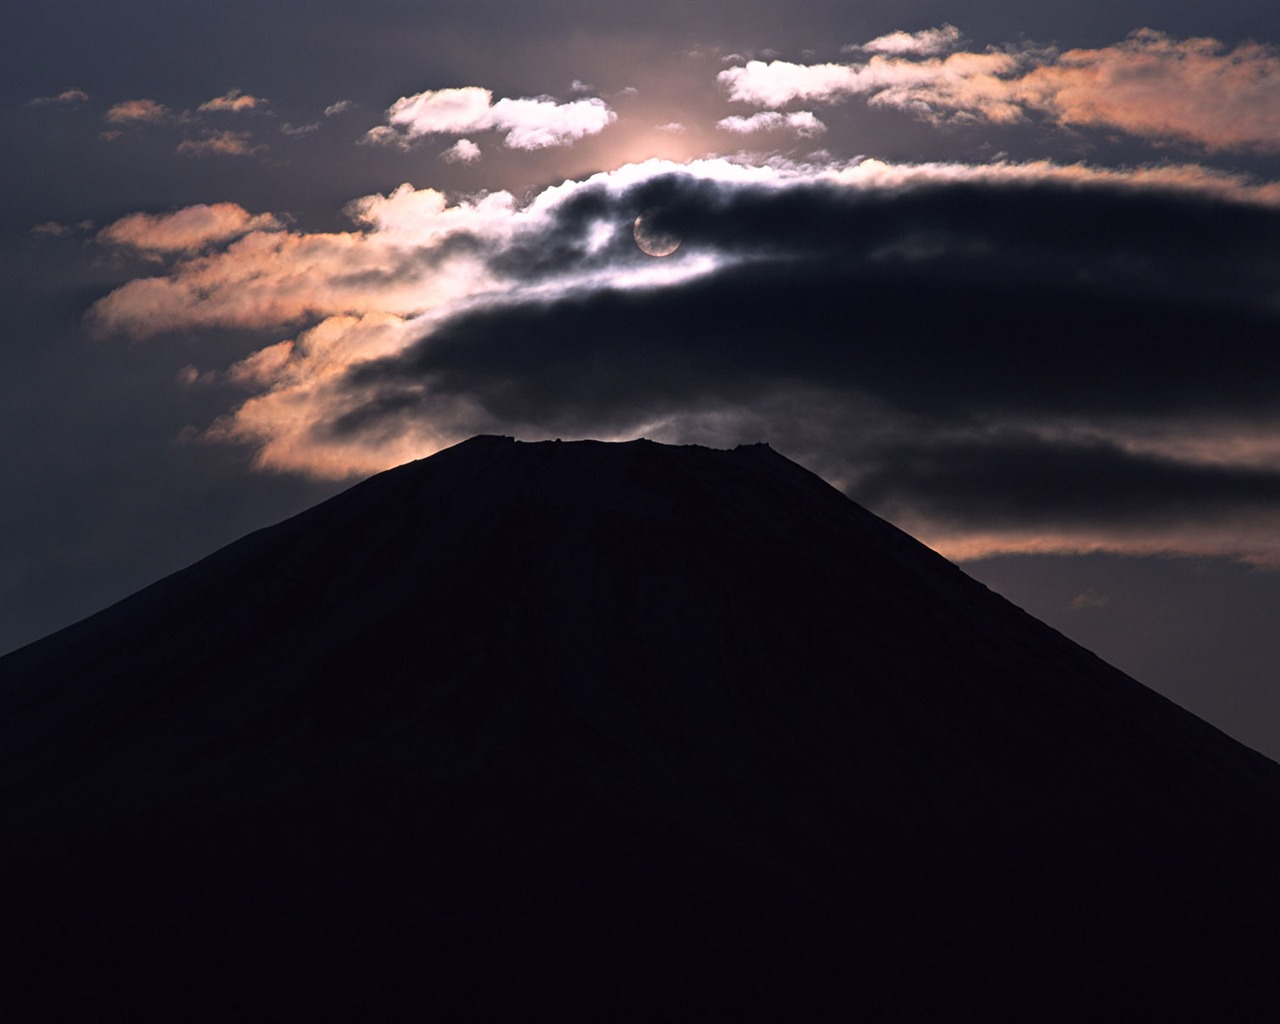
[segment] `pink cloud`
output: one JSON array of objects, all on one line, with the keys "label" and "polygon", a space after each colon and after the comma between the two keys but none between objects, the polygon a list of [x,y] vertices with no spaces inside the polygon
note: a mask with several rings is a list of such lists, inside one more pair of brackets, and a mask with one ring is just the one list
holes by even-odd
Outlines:
[{"label": "pink cloud", "polygon": [[236,203],[219,203],[210,205],[199,204],[167,214],[131,214],[103,228],[97,237],[99,241],[113,245],[131,247],[145,252],[162,253],[191,252],[256,231],[275,231],[283,228],[281,222],[272,214],[251,215]]},{"label": "pink cloud", "polygon": [[186,156],[198,157],[211,154],[235,156],[247,156],[267,148],[265,144],[254,145],[250,144],[251,134],[247,132],[220,131],[198,140],[188,139],[178,144],[177,152]]},{"label": "pink cloud", "polygon": [[71,236],[75,231],[71,226],[54,221],[48,221],[34,226],[29,230],[34,236],[47,238]]},{"label": "pink cloud", "polygon": [[266,101],[243,92],[237,88],[232,88],[224,95],[207,101],[201,104],[197,110],[215,112],[237,112],[254,109]]},{"label": "pink cloud", "polygon": [[1143,29],[1119,45],[1100,49],[1066,51],[1053,63],[1033,69],[1016,83],[1025,104],[1045,111],[1061,124],[1109,126],[1138,136],[1183,138],[1211,149],[1258,148],[1268,150],[1280,149],[1280,56],[1271,48],[1249,43],[1229,50],[1213,39],[1174,40],[1161,33]]},{"label": "pink cloud", "polygon": [[1272,48],[1250,43],[1230,50],[1213,39],[1178,40],[1145,28],[1109,48],[1071,50],[1059,55],[1044,51],[953,53],[945,57],[916,58],[932,51],[894,33],[862,48],[878,51],[866,63],[801,65],[783,61],[753,61],[721,71],[717,77],[731,99],[774,109],[795,101],[836,102],[851,96],[863,96],[870,105],[898,108],[928,121],[977,120],[1009,124],[1036,114],[1058,124],[1105,127],[1156,140],[1178,139],[1210,149],[1280,149],[1280,57]]},{"label": "pink cloud", "polygon": [[105,118],[109,123],[139,123],[164,121],[172,115],[169,109],[156,101],[146,98],[124,101],[114,105],[108,109]]},{"label": "pink cloud", "polygon": [[89,99],[88,93],[78,88],[70,87],[53,96],[39,97],[31,101],[32,105],[67,104],[85,102]]}]

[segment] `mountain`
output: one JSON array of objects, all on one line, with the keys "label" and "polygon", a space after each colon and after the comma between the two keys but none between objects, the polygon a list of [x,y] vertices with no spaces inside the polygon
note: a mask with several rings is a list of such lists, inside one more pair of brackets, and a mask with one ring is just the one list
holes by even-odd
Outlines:
[{"label": "mountain", "polygon": [[8,996],[70,1019],[737,1021],[904,1020],[1267,1020],[1276,1004],[1280,909],[1280,769],[1068,641],[764,444],[733,449],[477,438],[375,477],[296,517],[253,534],[86,620],[0,659],[0,954]]}]

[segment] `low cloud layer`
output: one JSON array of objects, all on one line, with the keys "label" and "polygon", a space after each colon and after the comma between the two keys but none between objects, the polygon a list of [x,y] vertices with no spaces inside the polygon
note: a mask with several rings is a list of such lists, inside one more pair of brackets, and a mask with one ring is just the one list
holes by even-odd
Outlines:
[{"label": "low cloud layer", "polygon": [[1063,126],[1105,128],[1144,138],[1185,142],[1210,150],[1280,150],[1280,54],[1270,47],[1248,42],[1231,49],[1214,39],[1177,39],[1146,28],[1111,46],[1062,52],[1028,47],[942,54],[958,42],[959,34],[949,27],[928,33],[893,33],[856,49],[873,54],[865,61],[805,65],[784,61],[753,61],[721,71],[718,78],[730,99],[760,107],[779,108],[793,102],[830,103],[861,96],[869,105],[896,108],[928,121],[982,121],[1007,124],[1034,118]]},{"label": "low cloud layer", "polygon": [[[1274,254],[1280,241],[1280,195],[1274,187],[1191,166],[1124,171],[1047,164],[741,164],[716,159],[684,165],[650,162],[547,189],[524,203],[503,192],[461,202],[408,186],[351,203],[352,230],[325,234],[282,230],[279,218],[220,206],[117,221],[100,238],[168,258],[158,275],[129,282],[99,302],[92,315],[100,331],[146,337],[215,326],[255,330],[271,340],[238,363],[202,376],[242,397],[204,436],[254,447],[260,467],[331,477],[372,472],[481,431],[730,444],[764,439],[842,484],[856,497],[958,558],[1015,550],[1195,551],[1280,565],[1279,348]],[[641,211],[684,241],[677,255],[657,261],[636,249],[629,226]]]}]

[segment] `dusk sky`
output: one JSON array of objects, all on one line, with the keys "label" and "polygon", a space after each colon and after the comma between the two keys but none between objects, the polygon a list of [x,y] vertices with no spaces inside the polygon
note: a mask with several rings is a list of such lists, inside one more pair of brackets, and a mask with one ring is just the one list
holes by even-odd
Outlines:
[{"label": "dusk sky", "polygon": [[[0,652],[34,640],[368,475],[480,433],[731,445],[765,440],[1115,665],[1275,759],[1280,746],[1280,6],[1260,2],[470,3],[2,4],[2,262],[7,322],[0,354]],[[647,256],[632,236],[637,216],[681,246],[668,256]]]}]

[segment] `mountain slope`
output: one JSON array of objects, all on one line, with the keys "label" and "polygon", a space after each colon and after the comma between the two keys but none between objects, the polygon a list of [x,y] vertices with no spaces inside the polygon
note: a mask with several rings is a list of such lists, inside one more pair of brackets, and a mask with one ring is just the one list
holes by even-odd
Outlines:
[{"label": "mountain slope", "polygon": [[651,444],[533,443],[484,436],[371,479],[299,516],[253,535],[56,635],[0,660],[0,830],[10,853],[0,935],[26,975],[148,1006],[163,997],[193,1013],[192,991],[257,993],[256,1015],[351,1017],[349,1001],[382,1017],[435,1010],[448,1019],[507,1017],[554,1005],[580,1019],[766,1020],[847,1015],[1067,1019],[1118,1007],[1185,1020],[1230,1006],[1234,1020],[1271,994],[1269,959],[1279,948],[1280,769],[1104,664],[764,445],[727,451]]}]

